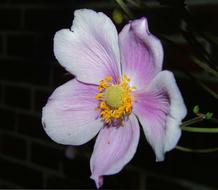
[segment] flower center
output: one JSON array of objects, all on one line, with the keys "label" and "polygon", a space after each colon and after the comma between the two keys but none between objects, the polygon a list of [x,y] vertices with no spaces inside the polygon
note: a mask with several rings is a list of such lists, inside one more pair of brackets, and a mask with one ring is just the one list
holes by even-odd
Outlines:
[{"label": "flower center", "polygon": [[113,108],[119,108],[123,103],[123,98],[124,92],[122,88],[118,86],[110,86],[112,87],[108,87],[105,91],[104,96],[105,94],[105,100],[107,104]]},{"label": "flower center", "polygon": [[122,124],[123,125],[125,120],[131,113],[132,112],[133,100],[131,92],[136,88],[132,87],[132,89],[129,85],[130,80],[125,74],[124,77],[120,78],[118,84],[113,84],[113,78],[109,76],[102,80],[101,80],[97,90],[101,91],[96,95],[96,99],[99,100],[99,105],[96,109],[100,109],[100,115],[101,119],[105,122],[106,125],[118,125]]}]

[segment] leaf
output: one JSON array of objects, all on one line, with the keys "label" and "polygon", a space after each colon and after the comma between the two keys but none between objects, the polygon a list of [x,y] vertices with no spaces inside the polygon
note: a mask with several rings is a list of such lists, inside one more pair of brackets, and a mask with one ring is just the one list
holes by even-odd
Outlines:
[{"label": "leaf", "polygon": [[194,106],[193,111],[193,113],[197,114],[197,112],[198,114],[200,110],[199,105],[195,105],[197,106]]},{"label": "leaf", "polygon": [[208,120],[212,118],[213,117],[213,113],[209,112],[207,112],[206,115],[206,119],[208,119]]}]

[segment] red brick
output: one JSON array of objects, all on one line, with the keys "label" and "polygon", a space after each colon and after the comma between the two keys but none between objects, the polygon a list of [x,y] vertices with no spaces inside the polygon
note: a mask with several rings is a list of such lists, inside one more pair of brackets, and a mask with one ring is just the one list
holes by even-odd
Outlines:
[{"label": "red brick", "polygon": [[20,10],[12,8],[8,9],[0,8],[0,30],[18,29],[20,29],[20,20],[21,14]]},{"label": "red brick", "polygon": [[1,122],[1,130],[13,130],[15,126],[15,112],[7,110],[7,109],[0,108]]},{"label": "red brick", "polygon": [[18,128],[18,132],[25,135],[36,138],[38,138],[48,141],[46,140],[50,140],[43,129],[41,122],[41,118],[39,117],[26,114],[18,114],[18,124],[17,122]]},{"label": "red brick", "polygon": [[8,35],[7,38],[7,54],[10,56],[22,57],[31,58],[35,58],[36,56],[36,44],[35,46],[36,41],[34,40],[36,40],[34,35],[27,34],[23,33],[25,34],[13,35]]},{"label": "red brick", "polygon": [[16,107],[24,109],[30,109],[30,97],[31,99],[30,89],[25,88],[16,86],[4,86],[4,103],[9,106],[14,107]]},{"label": "red brick", "polygon": [[33,143],[31,149],[31,162],[35,163],[42,166],[58,170],[59,168],[60,163],[64,155],[64,154],[63,150],[61,150],[49,147],[50,146],[45,146],[35,143]]},{"label": "red brick", "polygon": [[26,159],[26,141],[18,137],[9,135],[7,134],[2,133],[1,135],[0,133],[0,153],[6,155],[10,156],[14,158],[22,159]]},{"label": "red brick", "polygon": [[41,85],[46,86],[49,84],[50,72],[50,66],[49,62],[42,62],[38,63],[33,60],[31,61],[26,61],[10,60],[0,59],[1,66],[0,73],[0,79],[15,82],[19,82],[33,84],[37,84]]},{"label": "red brick", "polygon": [[24,166],[26,165],[17,164],[19,163],[14,163],[8,160],[4,159],[0,159],[0,166],[1,170],[0,175],[0,179],[3,179],[16,184],[23,186],[23,188],[42,188],[42,176],[41,172],[39,172],[29,167]]},{"label": "red brick", "polygon": [[24,27],[29,30],[34,31],[38,31],[42,32],[53,31],[54,33],[58,30],[64,28],[70,28],[70,27],[72,23],[73,16],[73,12],[74,12],[72,8],[64,8],[62,9],[53,9],[55,10],[49,9],[30,9],[26,10],[25,25]]}]

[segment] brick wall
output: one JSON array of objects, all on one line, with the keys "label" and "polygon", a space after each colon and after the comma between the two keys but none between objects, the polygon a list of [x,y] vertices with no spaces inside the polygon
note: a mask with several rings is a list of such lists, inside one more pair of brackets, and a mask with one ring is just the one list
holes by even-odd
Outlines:
[{"label": "brick wall", "polygon": [[[45,104],[48,97],[55,88],[72,77],[63,70],[57,63],[53,54],[53,37],[55,32],[59,29],[66,27],[70,27],[73,17],[73,10],[78,7],[82,7],[82,4],[86,1],[32,0],[14,0],[8,1],[0,1],[0,63],[1,67],[0,72],[0,113],[1,117],[0,132],[0,188],[95,188],[94,182],[89,179],[90,174],[89,167],[89,159],[91,150],[91,146],[83,146],[77,154],[78,156],[73,160],[66,158],[65,154],[66,146],[58,145],[50,140],[45,133],[41,125],[41,109]],[[130,179],[132,175],[139,176],[138,171],[134,172],[130,168],[130,172],[124,172],[122,176],[117,178],[123,183],[118,183],[117,180],[108,180],[108,188],[113,186],[134,188],[139,186],[137,178],[135,177],[134,183],[130,185],[125,183],[124,178]],[[101,9],[106,5],[102,5],[97,9]],[[87,155],[83,156],[83,152],[88,152]]]},{"label": "brick wall", "polygon": [[[73,160],[65,157],[66,146],[58,145],[50,140],[43,131],[41,124],[41,109],[46,102],[48,97],[55,88],[72,77],[58,65],[53,54],[53,37],[55,32],[60,29],[69,27],[72,21],[74,9],[84,7],[93,8],[110,13],[111,8],[115,6],[113,1],[91,1],[88,3],[84,0],[1,0],[0,4],[0,117],[1,121],[0,126],[0,188],[95,188],[94,182],[89,179],[90,174],[89,167],[89,159],[94,141],[86,145],[76,148],[76,156]],[[119,175],[107,177],[104,188],[142,188],[155,189],[160,188],[160,184],[169,189],[193,189],[198,186],[194,183],[190,183],[191,177],[184,179],[179,179],[184,173],[173,178],[174,172],[174,166],[181,161],[181,156],[185,159],[190,159],[174,152],[169,155],[171,162],[166,162],[162,164],[155,164],[153,154],[149,146],[142,140],[135,158]],[[184,85],[189,91],[191,86]],[[154,25],[154,31],[158,29]],[[182,168],[177,169],[184,172]],[[181,83],[188,83],[181,80]],[[188,164],[193,164],[193,160]],[[168,28],[165,32],[169,32]],[[199,182],[202,180],[195,180]]]}]

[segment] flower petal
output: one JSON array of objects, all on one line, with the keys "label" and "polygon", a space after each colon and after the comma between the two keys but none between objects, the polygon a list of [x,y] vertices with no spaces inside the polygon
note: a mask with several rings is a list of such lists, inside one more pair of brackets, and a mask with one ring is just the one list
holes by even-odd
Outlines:
[{"label": "flower petal", "polygon": [[181,133],[180,125],[182,120],[185,116],[187,111],[185,106],[180,92],[176,84],[176,82],[172,73],[168,71],[162,71],[153,79],[149,87],[143,92],[136,92],[135,97],[135,103],[134,112],[138,117],[143,127],[144,132],[146,137],[148,141],[151,145],[154,150],[156,155],[157,161],[162,161],[164,158],[164,153],[174,148],[179,140]]},{"label": "flower petal", "polygon": [[121,50],[121,54],[122,70],[131,80],[131,85],[137,86],[137,89],[141,89],[144,85],[149,83],[153,77],[157,74],[157,72],[161,71],[163,59],[163,49],[161,44],[159,40],[149,32],[148,27],[147,18],[142,18],[131,22],[125,26],[119,35],[119,41]]},{"label": "flower petal", "polygon": [[95,97],[98,92],[97,86],[91,85],[86,85],[81,83],[76,80],[72,80],[57,88],[50,97],[46,105],[43,109],[42,116],[42,122],[45,130],[48,135],[52,139],[58,143],[69,145],[80,145],[85,143],[95,136],[102,127],[102,123],[98,118],[98,113],[95,109],[97,105],[97,100],[95,100]]},{"label": "flower petal", "polygon": [[120,56],[118,44],[118,35],[115,27],[111,20],[103,13],[97,13],[91,10],[85,9],[81,9],[74,12],[75,16],[71,30],[65,29],[59,31],[55,34],[54,41],[54,52],[57,59],[61,65],[65,67],[68,71],[76,76],[78,80],[86,83],[97,84],[101,80],[107,76],[112,76],[116,81],[120,74]]},{"label": "flower petal", "polygon": [[132,114],[129,119],[124,126],[116,127],[105,127],[100,131],[95,144],[93,153],[90,161],[90,165],[92,174],[91,178],[96,181],[96,186],[99,187],[102,185],[101,182],[103,183],[103,175],[109,175],[117,173],[131,160],[134,155],[136,151],[139,139],[139,134],[140,134],[138,121],[137,121],[136,117]]}]

